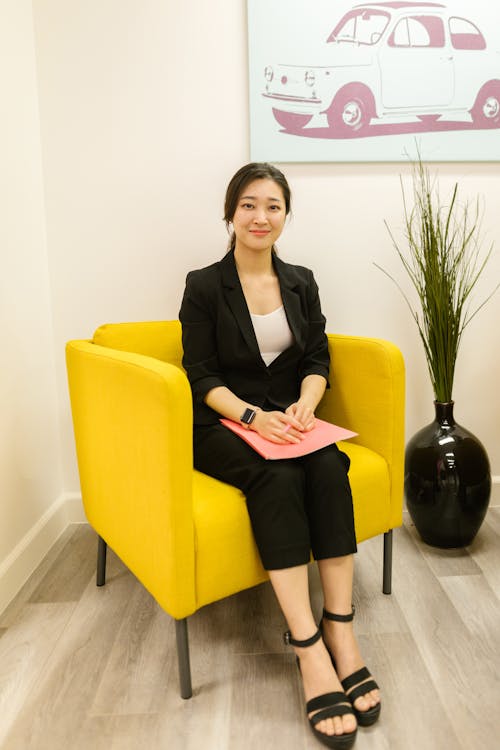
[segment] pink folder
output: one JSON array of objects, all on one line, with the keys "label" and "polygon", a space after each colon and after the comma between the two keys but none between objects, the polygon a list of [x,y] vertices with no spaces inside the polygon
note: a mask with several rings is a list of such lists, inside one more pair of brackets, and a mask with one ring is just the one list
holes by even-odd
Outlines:
[{"label": "pink folder", "polygon": [[357,433],[317,418],[315,420],[315,425],[311,431],[303,433],[304,437],[300,443],[278,444],[272,442],[261,436],[256,432],[243,427],[238,423],[225,418],[220,418],[221,423],[244,440],[265,459],[274,460],[300,457],[318,450],[333,443],[355,437]]}]

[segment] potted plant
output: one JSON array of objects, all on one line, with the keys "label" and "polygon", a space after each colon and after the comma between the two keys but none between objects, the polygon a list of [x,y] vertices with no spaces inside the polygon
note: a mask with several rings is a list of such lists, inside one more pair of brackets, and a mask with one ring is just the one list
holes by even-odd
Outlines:
[{"label": "potted plant", "polygon": [[418,298],[419,306],[414,307],[398,282],[383,269],[378,266],[400,289],[416,323],[424,348],[435,399],[435,420],[415,434],[407,445],[405,459],[405,492],[409,513],[422,539],[432,545],[445,548],[465,546],[471,542],[479,529],[487,510],[491,489],[491,478],[488,457],[480,441],[454,420],[453,382],[458,352],[464,330],[498,287],[480,305],[470,308],[471,294],[490,257],[493,247],[481,258],[479,202],[458,204],[458,183],[454,185],[449,206],[442,203],[436,178],[432,178],[420,157],[413,164],[413,206],[409,208],[402,181],[405,244],[398,243],[386,222],[394,246]]}]

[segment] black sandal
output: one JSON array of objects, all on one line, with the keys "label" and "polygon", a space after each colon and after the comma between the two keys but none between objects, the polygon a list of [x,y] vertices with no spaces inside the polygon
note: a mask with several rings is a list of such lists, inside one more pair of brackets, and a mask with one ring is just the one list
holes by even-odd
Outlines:
[{"label": "black sandal", "polygon": [[[344,692],[337,691],[318,696],[308,701],[306,707],[307,714],[317,711],[312,717],[308,718],[311,729],[318,740],[328,747],[337,750],[349,750],[352,746],[356,736],[357,728],[352,732],[339,735],[328,735],[316,729],[316,724],[325,719],[349,714],[353,714],[353,708]],[[300,640],[293,639],[291,632],[287,631],[284,635],[285,644],[301,648],[312,646],[319,641],[322,635],[319,628],[310,639]],[[297,663],[300,670],[300,661],[297,656]]]},{"label": "black sandal", "polygon": [[[361,711],[354,706],[354,701],[358,698],[375,689],[379,689],[378,685],[372,677],[371,673],[365,666],[358,670],[342,680],[341,683],[351,704],[356,716],[359,725],[365,727],[369,726],[375,723],[379,717],[381,709],[381,703],[365,711]],[[323,608],[323,618],[331,621],[342,622],[350,622],[354,619],[355,609],[352,605],[352,612],[348,615],[339,615],[331,613]],[[334,669],[336,667],[334,658],[330,651],[330,655]]]}]

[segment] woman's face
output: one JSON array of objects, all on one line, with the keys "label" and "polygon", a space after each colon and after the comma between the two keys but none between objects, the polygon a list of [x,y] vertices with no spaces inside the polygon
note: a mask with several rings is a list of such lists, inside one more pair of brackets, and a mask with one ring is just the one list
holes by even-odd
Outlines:
[{"label": "woman's face", "polygon": [[286,218],[286,208],[284,196],[281,187],[271,179],[263,178],[249,183],[242,191],[232,221],[236,239],[236,248],[250,250],[256,252],[269,250],[281,234]]}]

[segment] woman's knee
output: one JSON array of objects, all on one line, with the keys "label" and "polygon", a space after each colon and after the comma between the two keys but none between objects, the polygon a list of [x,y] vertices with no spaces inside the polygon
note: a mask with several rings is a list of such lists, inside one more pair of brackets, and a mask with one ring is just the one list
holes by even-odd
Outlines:
[{"label": "woman's knee", "polygon": [[346,476],[350,467],[350,460],[346,453],[342,452],[336,445],[332,445],[305,457],[304,466],[307,474],[322,474],[326,476]]}]

